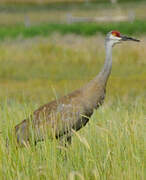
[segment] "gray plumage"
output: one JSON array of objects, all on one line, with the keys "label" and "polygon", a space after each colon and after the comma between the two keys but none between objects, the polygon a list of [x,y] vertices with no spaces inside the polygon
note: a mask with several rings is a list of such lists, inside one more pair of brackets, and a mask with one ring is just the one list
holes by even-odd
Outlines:
[{"label": "gray plumage", "polygon": [[63,137],[65,137],[67,141],[71,142],[72,129],[77,131],[81,128],[86,125],[90,118],[93,113],[94,109],[96,109],[102,104],[105,97],[106,90],[106,86],[112,67],[112,47],[116,44],[122,41],[128,40],[139,41],[135,39],[123,36],[117,31],[113,31],[108,33],[105,40],[105,44],[106,56],[104,65],[100,73],[91,81],[81,88],[59,99],[46,104],[35,111],[34,112],[31,118],[29,118],[23,121],[15,127],[15,131],[17,139],[18,145],[25,145],[29,143],[33,132],[33,140],[36,142],[44,139],[47,137],[53,138],[54,137],[60,139]]}]

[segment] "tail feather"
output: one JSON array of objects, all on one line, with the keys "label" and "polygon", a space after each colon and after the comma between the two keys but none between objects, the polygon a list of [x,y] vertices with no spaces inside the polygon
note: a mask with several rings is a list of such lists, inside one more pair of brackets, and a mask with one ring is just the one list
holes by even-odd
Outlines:
[{"label": "tail feather", "polygon": [[29,124],[28,120],[23,120],[21,123],[16,126],[15,127],[15,132],[17,140],[17,143],[21,146],[26,146],[29,142],[29,129],[28,122]]}]

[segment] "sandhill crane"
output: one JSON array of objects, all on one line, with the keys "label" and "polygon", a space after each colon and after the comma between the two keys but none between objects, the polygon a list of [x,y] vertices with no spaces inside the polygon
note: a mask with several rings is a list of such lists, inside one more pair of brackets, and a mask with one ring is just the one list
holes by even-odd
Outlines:
[{"label": "sandhill crane", "polygon": [[52,101],[49,103],[44,105],[38,109],[33,113],[32,117],[24,120],[19,124],[15,126],[15,130],[17,141],[19,145],[25,145],[30,142],[31,137],[33,131],[33,138],[34,142],[38,141],[43,140],[47,137],[54,137],[60,140],[63,136],[66,142],[71,143],[72,130],[77,131],[87,124],[90,118],[93,113],[94,109],[96,109],[102,104],[105,97],[106,90],[106,86],[109,76],[111,72],[112,64],[112,47],[116,44],[125,41],[129,40],[138,42],[139,40],[129,37],[121,35],[119,31],[112,31],[107,34],[105,40],[105,44],[106,56],[104,65],[100,73],[92,80],[81,88],[57,100]]}]

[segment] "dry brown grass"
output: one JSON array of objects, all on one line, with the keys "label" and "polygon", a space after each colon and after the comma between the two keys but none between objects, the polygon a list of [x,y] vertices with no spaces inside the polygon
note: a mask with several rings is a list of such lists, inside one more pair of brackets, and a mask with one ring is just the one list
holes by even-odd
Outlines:
[{"label": "dry brown grass", "polygon": [[[68,15],[71,15],[75,17],[101,17],[105,16],[109,17],[124,16],[128,16],[133,14],[137,20],[138,19],[145,18],[146,16],[146,3],[142,2],[144,3],[134,4],[122,4],[124,5],[119,4],[113,7],[111,6],[97,6],[88,9],[87,7],[85,8],[77,8],[77,6],[73,8],[70,7],[69,10],[64,8],[60,8],[59,10],[54,8],[53,10],[45,8],[45,7],[39,10],[38,6],[35,11],[35,9],[32,10],[28,5],[28,10],[25,6],[25,10],[24,12],[22,6],[21,8],[22,11],[16,11],[18,10],[12,12],[7,10],[5,11],[1,11],[0,14],[0,24],[3,25],[17,24],[20,23],[22,24],[27,22],[28,21],[29,21],[31,25],[40,23],[57,22],[68,22]],[[11,9],[10,6],[9,9]],[[1,0],[0,3],[2,2]]]},{"label": "dry brown grass", "polygon": [[[71,35],[62,36],[58,34],[54,34],[48,38],[39,37],[27,40],[17,39],[16,41],[10,40],[1,43],[0,48],[0,58],[1,70],[0,74],[1,80],[1,90],[0,97],[3,98],[7,96],[10,97],[18,97],[22,99],[22,95],[29,98],[34,99],[37,101],[46,102],[46,96],[50,99],[50,95],[54,97],[53,87],[59,94],[63,94],[79,87],[97,74],[104,63],[105,52],[104,51],[104,41],[103,36],[99,35],[86,38],[81,36]],[[146,55],[145,49],[146,43],[146,38],[141,36],[142,42],[138,44],[134,43],[124,43],[113,49],[113,69],[111,79],[108,86],[111,96],[115,91],[122,95],[127,94],[129,90],[136,92],[142,91],[146,84],[141,82],[145,81],[145,69],[146,63],[145,59]],[[42,96],[42,92],[46,95]],[[141,88],[136,88],[141,85]],[[40,99],[37,99],[39,95]]]}]

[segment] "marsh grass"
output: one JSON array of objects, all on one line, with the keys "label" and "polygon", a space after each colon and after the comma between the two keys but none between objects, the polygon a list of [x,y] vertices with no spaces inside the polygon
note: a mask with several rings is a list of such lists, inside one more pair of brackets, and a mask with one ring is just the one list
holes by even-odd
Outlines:
[{"label": "marsh grass", "polygon": [[61,180],[68,179],[87,179],[132,180],[144,180],[145,146],[144,140],[145,134],[145,129],[144,124],[146,116],[146,105],[145,101],[146,95],[145,91],[146,87],[146,60],[145,62],[146,52],[144,51],[145,41],[145,37],[140,37],[144,41],[140,44],[127,43],[116,47],[113,51],[113,70],[107,88],[107,95],[104,105],[95,112],[87,126],[82,129],[78,132],[73,132],[73,142],[71,146],[67,148],[60,145],[57,141],[49,139],[43,142],[39,142],[36,146],[32,145],[25,148],[17,148],[15,143],[14,126],[32,113],[37,107],[71,91],[78,88],[91,79],[98,73],[102,66],[104,61],[104,48],[102,36],[87,38],[73,35],[61,36],[57,34],[48,38],[44,38],[40,37],[32,39],[26,39],[8,40],[1,43],[0,48],[0,62],[1,66],[0,77],[1,81],[0,86],[0,132],[0,179],[8,180],[13,179],[36,179],[41,180],[47,179],[52,180],[57,179]]}]

